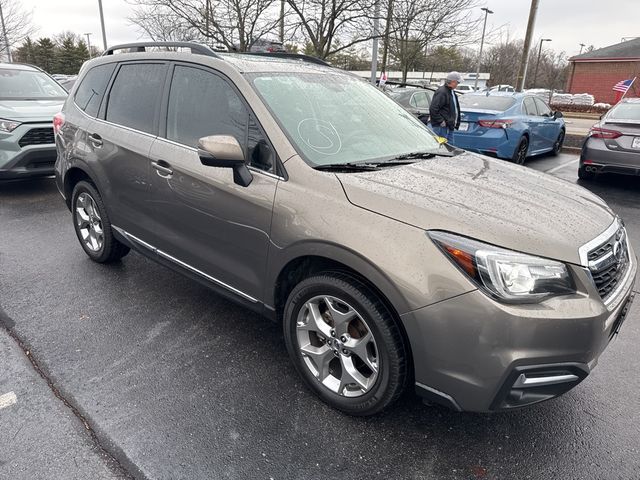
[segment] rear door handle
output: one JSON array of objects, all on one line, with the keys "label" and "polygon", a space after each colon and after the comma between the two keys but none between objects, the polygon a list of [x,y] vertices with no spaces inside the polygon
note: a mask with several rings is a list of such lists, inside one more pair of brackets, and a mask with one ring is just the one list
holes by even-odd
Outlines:
[{"label": "rear door handle", "polygon": [[170,167],[170,165],[166,162],[161,160],[159,161],[152,161],[151,163],[153,167],[157,171],[158,175],[164,178],[168,178],[172,176],[173,175],[173,171]]},{"label": "rear door handle", "polygon": [[98,148],[102,146],[103,142],[101,136],[95,133],[88,135],[89,140],[92,144],[94,147]]}]

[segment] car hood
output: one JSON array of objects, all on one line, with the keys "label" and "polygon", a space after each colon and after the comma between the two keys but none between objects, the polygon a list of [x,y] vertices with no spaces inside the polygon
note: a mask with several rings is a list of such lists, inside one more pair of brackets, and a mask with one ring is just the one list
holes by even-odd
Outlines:
[{"label": "car hood", "polygon": [[537,171],[474,154],[465,153],[452,157],[435,157],[404,166],[386,168],[371,172],[343,173],[337,175],[350,202],[357,206],[427,230],[445,230],[514,250],[577,264],[581,263],[577,249],[604,231],[616,217],[603,200],[582,187]]},{"label": "car hood", "polygon": [[57,113],[61,111],[65,99],[53,99],[51,100],[0,100],[0,118],[25,122],[52,122],[53,116]]}]

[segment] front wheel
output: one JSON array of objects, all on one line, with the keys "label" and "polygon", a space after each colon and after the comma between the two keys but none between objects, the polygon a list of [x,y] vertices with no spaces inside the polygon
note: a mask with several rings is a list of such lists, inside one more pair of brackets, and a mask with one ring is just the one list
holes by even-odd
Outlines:
[{"label": "front wheel", "polygon": [[529,143],[527,137],[522,137],[515,150],[512,159],[513,162],[520,165],[524,165],[528,151]]},{"label": "front wheel", "polygon": [[391,404],[403,393],[408,376],[408,353],[401,331],[388,309],[375,293],[364,284],[352,276],[340,273],[328,272],[305,279],[293,289],[285,305],[283,322],[285,341],[290,356],[298,372],[313,391],[329,405],[348,414],[362,416],[375,414]]},{"label": "front wheel", "polygon": [[118,260],[126,255],[130,251],[129,247],[119,242],[113,235],[111,224],[101,197],[94,185],[86,181],[79,181],[72,192],[72,216],[77,237],[86,254],[94,261],[100,263],[108,263]]}]

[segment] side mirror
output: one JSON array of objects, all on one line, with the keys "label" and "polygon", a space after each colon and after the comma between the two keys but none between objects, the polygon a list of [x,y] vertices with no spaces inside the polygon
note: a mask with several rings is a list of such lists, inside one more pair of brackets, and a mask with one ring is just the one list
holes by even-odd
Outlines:
[{"label": "side mirror", "polygon": [[239,143],[235,137],[227,135],[214,135],[200,138],[198,142],[198,154],[203,165],[207,166],[233,169],[233,177],[236,184],[246,187],[252,182],[253,177],[246,164],[244,153]]},{"label": "side mirror", "polygon": [[563,116],[562,112],[558,111],[555,111],[553,114],[553,118],[556,119],[563,118]]}]

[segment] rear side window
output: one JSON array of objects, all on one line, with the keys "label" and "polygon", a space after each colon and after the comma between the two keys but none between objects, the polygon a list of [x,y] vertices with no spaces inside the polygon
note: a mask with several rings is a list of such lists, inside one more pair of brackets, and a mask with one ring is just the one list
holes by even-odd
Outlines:
[{"label": "rear side window", "polygon": [[115,62],[108,64],[96,66],[89,70],[82,80],[75,94],[74,100],[77,106],[90,116],[95,117],[97,116],[107,85],[116,66]]},{"label": "rear side window", "polygon": [[539,115],[534,102],[534,98],[528,97],[523,100],[523,109],[525,114],[531,116],[536,116]]},{"label": "rear side window", "polygon": [[161,100],[161,91],[165,80],[166,64],[125,64],[119,69],[109,94],[106,115],[107,121],[148,133],[155,134],[155,119],[157,109]]}]

